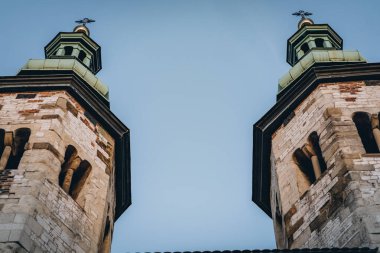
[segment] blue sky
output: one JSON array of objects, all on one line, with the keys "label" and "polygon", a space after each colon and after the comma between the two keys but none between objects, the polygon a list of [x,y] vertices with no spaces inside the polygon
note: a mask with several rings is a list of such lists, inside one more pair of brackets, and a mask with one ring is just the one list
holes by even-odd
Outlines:
[{"label": "blue sky", "polygon": [[72,21],[85,17],[96,19],[96,23],[90,24],[91,37],[101,45],[103,69],[98,75],[110,88],[111,109],[131,130],[132,180],[132,205],[116,222],[111,252],[208,250],[258,249],[275,248],[272,221],[251,201],[252,145],[252,125],[274,105],[278,80],[290,67],[286,62],[286,41],[297,29],[298,18],[290,14],[300,9],[312,12],[315,23],[329,23],[344,40],[344,49],[358,49],[369,62],[376,62],[380,60],[379,1],[320,0],[316,1],[191,0],[185,1],[138,0],[134,1],[33,1],[7,0],[0,3],[0,50],[2,58],[0,75],[14,75],[31,58],[44,58],[43,47],[60,31],[71,31],[76,24]]}]

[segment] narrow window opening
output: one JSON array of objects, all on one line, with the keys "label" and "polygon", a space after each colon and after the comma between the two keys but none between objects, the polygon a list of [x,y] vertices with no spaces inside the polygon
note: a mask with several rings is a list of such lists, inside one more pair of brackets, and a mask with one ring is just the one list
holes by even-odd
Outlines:
[{"label": "narrow window opening", "polygon": [[108,216],[107,219],[107,220],[104,232],[103,241],[104,241],[109,233],[110,229],[110,221]]},{"label": "narrow window opening", "polygon": [[61,167],[61,171],[59,177],[59,184],[62,188],[64,180],[68,170],[70,162],[77,156],[77,152],[76,148],[71,145],[68,145],[68,146],[66,149],[64,160],[64,162]]},{"label": "narrow window opening", "polygon": [[327,166],[322,154],[322,151],[319,142],[319,135],[315,131],[310,134],[308,138],[308,142],[300,148],[296,149],[293,155],[295,161],[301,171],[306,177],[310,184],[312,184],[320,177],[323,172],[327,170]]},{"label": "narrow window opening", "polygon": [[309,142],[310,142],[315,153],[317,157],[321,172],[322,174],[325,170],[326,172],[327,167],[326,163],[322,155],[322,152],[319,141],[319,137],[317,133],[315,131],[311,133],[309,137]]},{"label": "narrow window opening", "polygon": [[5,139],[4,141],[5,135],[5,131],[4,129],[0,129],[0,154],[2,154],[4,150],[4,145],[5,147],[4,143]]},{"label": "narrow window opening", "polygon": [[372,129],[371,124],[371,120],[368,113],[364,112],[356,112],[353,116],[353,120],[354,122],[363,145],[366,152],[367,153],[379,153],[379,149],[374,138]]},{"label": "narrow window opening", "polygon": [[297,148],[294,153],[294,159],[296,163],[300,169],[304,174],[307,178],[310,184],[314,183],[316,179],[314,174],[313,167],[312,163],[310,159],[305,153],[304,151],[299,148]]},{"label": "narrow window opening", "polygon": [[71,56],[73,51],[73,47],[71,46],[65,46],[64,49],[64,55],[67,56]]},{"label": "narrow window opening", "polygon": [[315,39],[316,48],[317,47],[323,48],[324,46],[324,39],[320,38],[319,38]]},{"label": "narrow window opening", "polygon": [[309,46],[307,43],[304,43],[301,47],[301,49],[305,55],[310,49]]},{"label": "narrow window opening", "polygon": [[[20,128],[15,131],[15,132],[13,140],[13,144],[11,148],[11,152],[5,169],[17,169],[18,166],[25,150],[25,146],[29,139],[31,132],[32,131],[28,128]],[[7,134],[5,135],[6,139],[5,142],[11,142],[12,137],[12,133],[9,133],[9,137],[8,139]]]},{"label": "narrow window opening", "polygon": [[36,96],[35,92],[34,94],[17,94],[16,99],[26,99],[35,98]]},{"label": "narrow window opening", "polygon": [[69,193],[72,197],[75,201],[83,188],[90,172],[91,170],[91,166],[89,162],[85,160],[81,162],[79,166],[75,171],[73,175]]},{"label": "narrow window opening", "polygon": [[[67,193],[68,193],[76,202],[80,193],[84,187],[87,179],[91,171],[91,164],[87,160],[83,160],[78,156],[78,152],[76,148],[72,145],[68,145],[66,149],[65,154],[64,161],[61,167],[61,171],[59,175],[58,181],[61,188]],[[82,204],[78,202],[79,206]]]},{"label": "narrow window opening", "polygon": [[102,248],[100,252],[109,252],[109,251],[111,244],[111,228],[109,216],[107,216],[107,219],[106,224],[104,230],[102,246]]},{"label": "narrow window opening", "polygon": [[86,54],[82,49],[79,53],[78,58],[81,62],[82,61],[85,59],[86,55]]},{"label": "narrow window opening", "polygon": [[276,220],[279,226],[281,226],[282,229],[282,216],[281,211],[279,207],[279,203],[277,195],[276,196],[276,210],[275,217],[276,215]]},{"label": "narrow window opening", "polygon": [[[0,172],[4,170],[8,161],[11,151],[11,146],[13,141],[12,139],[10,143],[8,143],[8,140],[5,139],[5,135],[6,133],[4,129],[0,129],[0,152],[1,156],[0,161]],[[12,135],[13,137],[13,133],[11,133]],[[5,146],[8,145],[8,147]],[[10,147],[9,145],[10,144]]]},{"label": "narrow window opening", "polygon": [[278,244],[278,247],[283,248],[286,246],[286,241],[284,231],[284,226],[282,218],[282,213],[278,199],[278,195],[276,193],[275,200],[275,221],[276,225],[275,228],[275,232]]}]

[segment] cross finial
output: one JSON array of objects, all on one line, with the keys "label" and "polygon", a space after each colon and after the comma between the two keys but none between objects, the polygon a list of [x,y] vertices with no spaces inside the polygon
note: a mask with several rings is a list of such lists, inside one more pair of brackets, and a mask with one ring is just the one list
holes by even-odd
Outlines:
[{"label": "cross finial", "polygon": [[301,16],[302,19],[304,19],[308,16],[312,15],[312,13],[301,10],[299,10],[299,11],[292,14],[293,15],[297,16]]},{"label": "cross finial", "polygon": [[75,21],[76,23],[83,24],[85,27],[86,25],[86,24],[90,23],[95,22],[95,20],[88,18],[83,18],[83,19]]},{"label": "cross finial", "polygon": [[293,15],[302,17],[298,24],[298,29],[299,29],[306,25],[313,25],[314,23],[312,19],[306,17],[312,15],[312,13],[301,10],[299,10],[299,11],[292,14]]}]

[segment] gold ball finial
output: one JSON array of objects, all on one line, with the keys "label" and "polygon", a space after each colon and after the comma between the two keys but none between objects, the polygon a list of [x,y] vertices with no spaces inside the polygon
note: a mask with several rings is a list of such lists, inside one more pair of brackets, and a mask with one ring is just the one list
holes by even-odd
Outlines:
[{"label": "gold ball finial", "polygon": [[95,20],[93,19],[87,18],[83,18],[83,19],[75,21],[77,23],[81,25],[79,25],[74,28],[74,32],[80,32],[85,33],[88,37],[90,34],[90,32],[86,25],[87,24],[95,22]]},{"label": "gold ball finial", "polygon": [[298,25],[298,29],[302,28],[304,26],[309,25],[313,25],[314,23],[312,19],[308,18],[303,18],[299,21]]},{"label": "gold ball finial", "polygon": [[73,31],[73,32],[77,32],[87,34],[85,35],[90,36],[90,32],[88,28],[86,26],[82,25],[79,25],[75,27]]}]

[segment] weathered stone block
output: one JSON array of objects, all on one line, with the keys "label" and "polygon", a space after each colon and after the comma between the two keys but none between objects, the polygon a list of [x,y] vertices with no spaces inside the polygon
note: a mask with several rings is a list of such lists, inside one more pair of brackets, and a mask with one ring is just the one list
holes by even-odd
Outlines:
[{"label": "weathered stone block", "polygon": [[4,229],[3,226],[0,230],[0,242],[6,242],[8,241],[11,230],[9,229]]},{"label": "weathered stone block", "polygon": [[16,230],[11,230],[9,238],[9,241],[15,242],[19,241],[23,232],[23,230],[21,229],[14,229]]},{"label": "weathered stone block", "polygon": [[332,107],[328,107],[324,112],[323,117],[324,115],[325,119],[328,119],[330,117],[338,117],[342,115],[342,112],[340,108]]}]

